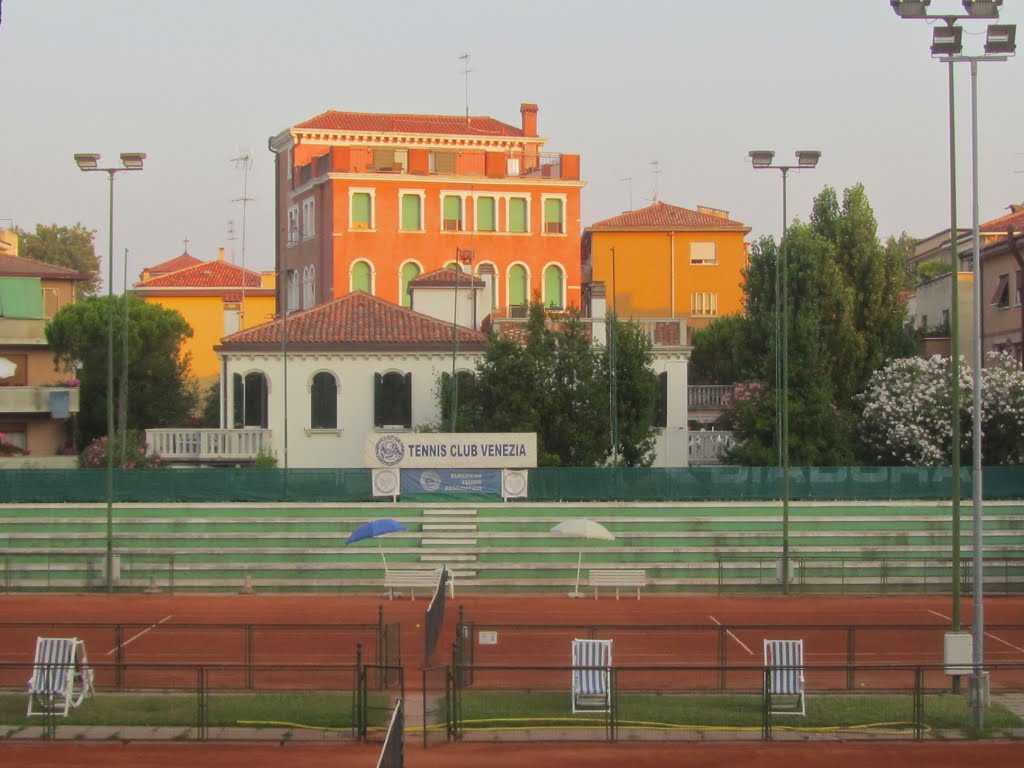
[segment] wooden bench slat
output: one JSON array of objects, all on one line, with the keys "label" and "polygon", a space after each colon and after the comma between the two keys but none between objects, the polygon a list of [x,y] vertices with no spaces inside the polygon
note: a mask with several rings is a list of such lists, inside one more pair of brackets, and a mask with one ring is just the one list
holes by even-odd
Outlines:
[{"label": "wooden bench slat", "polygon": [[599,587],[604,586],[610,587],[614,586],[616,591],[616,599],[619,599],[619,593],[620,587],[636,588],[638,600],[640,596],[640,589],[646,585],[646,571],[642,569],[590,569],[589,574],[589,583],[594,589],[594,598],[598,599]]},{"label": "wooden bench slat", "polygon": [[[393,599],[395,589],[405,587],[410,589],[410,599],[415,601],[415,587],[435,588],[440,577],[440,569],[412,569],[402,570],[388,569],[385,574],[385,581],[384,585],[389,594],[389,599]],[[448,569],[448,582],[449,596],[454,598],[454,573]]]}]

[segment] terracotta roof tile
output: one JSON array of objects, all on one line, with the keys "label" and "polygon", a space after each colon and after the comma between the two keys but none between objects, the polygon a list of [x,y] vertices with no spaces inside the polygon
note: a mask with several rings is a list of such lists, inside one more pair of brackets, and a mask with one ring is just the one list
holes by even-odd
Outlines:
[{"label": "terracotta roof tile", "polygon": [[[343,347],[350,346],[381,348],[452,348],[452,324],[430,317],[358,290],[322,305],[287,315],[288,344]],[[222,340],[223,347],[240,348],[250,345],[281,345],[283,320],[277,319],[229,336]],[[484,349],[488,337],[482,332],[459,326],[456,334],[460,347]]]},{"label": "terracotta roof tile", "polygon": [[171,272],[186,268],[202,263],[201,260],[185,252],[178,256],[153,267],[149,268],[150,274],[154,276]]},{"label": "terracotta roof tile", "polygon": [[587,231],[646,230],[654,229],[658,230],[687,229],[708,230],[725,229],[732,230],[748,228],[740,222],[710,214],[670,205],[659,201],[650,206],[597,222],[587,228]]},{"label": "terracotta roof tile", "polygon": [[1014,232],[1019,232],[1024,231],[1024,207],[1018,206],[1011,206],[1011,212],[1005,215],[981,224],[979,231],[997,233],[1004,235],[1011,226]]},{"label": "terracotta roof tile", "polygon": [[295,129],[350,131],[360,131],[380,133],[467,135],[483,135],[518,137],[523,135],[521,129],[484,116],[471,116],[467,128],[467,117],[460,116],[344,112],[331,110],[297,125]]},{"label": "terracotta roof tile", "polygon": [[261,277],[259,273],[224,261],[215,260],[207,262],[199,262],[193,266],[152,277],[148,280],[136,283],[134,287],[143,289],[152,288],[172,288],[193,287],[197,288],[224,287],[237,287],[242,286],[256,288],[261,287]]},{"label": "terracotta roof tile", "polygon": [[0,275],[10,277],[35,277],[47,279],[61,279],[81,281],[90,279],[90,275],[61,266],[16,256],[4,254],[0,254]]},{"label": "terracotta roof tile", "polygon": [[484,280],[466,273],[461,273],[449,268],[442,268],[421,275],[409,282],[411,287],[453,287],[457,285],[461,287],[485,287]]}]

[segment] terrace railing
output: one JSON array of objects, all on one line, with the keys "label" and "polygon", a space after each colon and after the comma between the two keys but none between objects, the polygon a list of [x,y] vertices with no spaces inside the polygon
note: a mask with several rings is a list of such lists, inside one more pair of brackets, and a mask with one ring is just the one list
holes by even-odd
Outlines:
[{"label": "terrace railing", "polygon": [[157,455],[167,462],[183,461],[194,462],[244,462],[253,460],[262,453],[269,454],[272,450],[272,432],[268,429],[204,429],[170,428],[146,430],[146,440],[149,454]]}]

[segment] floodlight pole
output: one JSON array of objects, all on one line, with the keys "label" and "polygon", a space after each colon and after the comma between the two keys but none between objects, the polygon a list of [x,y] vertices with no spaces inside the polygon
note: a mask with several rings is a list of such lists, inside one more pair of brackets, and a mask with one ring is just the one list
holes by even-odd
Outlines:
[{"label": "floodlight pole", "polygon": [[788,294],[787,231],[788,220],[787,203],[787,186],[788,172],[793,169],[811,169],[816,167],[820,152],[797,152],[798,165],[771,165],[774,152],[756,151],[750,153],[755,170],[771,169],[780,171],[782,180],[782,206],[783,222],[777,266],[777,290],[776,319],[781,350],[781,372],[778,388],[781,392],[781,423],[778,440],[781,465],[782,536],[781,577],[783,595],[789,593],[789,528],[790,494],[789,480],[790,468],[789,443],[788,364]]},{"label": "floodlight pole", "polygon": [[115,310],[113,302],[113,232],[114,210],[114,178],[117,173],[142,170],[145,153],[121,153],[121,159],[124,167],[112,167],[102,168],[98,166],[100,154],[75,154],[75,161],[82,172],[107,172],[109,185],[108,202],[108,271],[107,282],[108,312],[107,347],[107,384],[106,411],[107,419],[105,492],[106,502],[106,548],[105,579],[107,592],[113,592],[113,475],[114,449],[112,443],[114,435],[114,400],[113,389],[114,367],[113,352],[114,318]]}]

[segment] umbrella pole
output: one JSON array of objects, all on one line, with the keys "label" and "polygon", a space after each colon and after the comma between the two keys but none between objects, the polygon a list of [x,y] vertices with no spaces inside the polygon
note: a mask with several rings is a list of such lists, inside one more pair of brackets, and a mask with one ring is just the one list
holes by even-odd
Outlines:
[{"label": "umbrella pole", "polygon": [[581,570],[582,554],[582,550],[580,550],[578,557],[578,562],[576,578],[576,582],[574,592],[569,595],[572,597],[582,597],[582,593],[580,593],[579,588],[579,583]]},{"label": "umbrella pole", "polygon": [[379,551],[381,555],[384,566],[386,573],[388,569],[385,556],[383,552],[382,545],[378,539],[378,545]]}]

